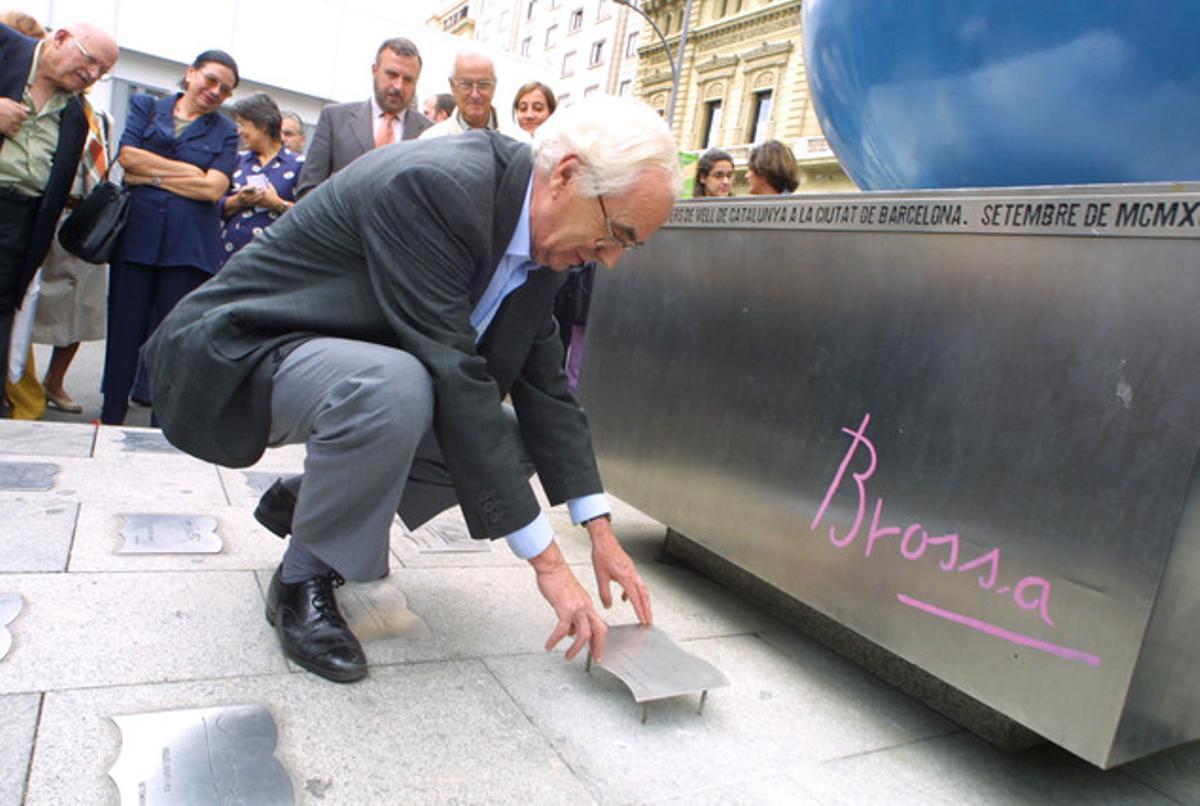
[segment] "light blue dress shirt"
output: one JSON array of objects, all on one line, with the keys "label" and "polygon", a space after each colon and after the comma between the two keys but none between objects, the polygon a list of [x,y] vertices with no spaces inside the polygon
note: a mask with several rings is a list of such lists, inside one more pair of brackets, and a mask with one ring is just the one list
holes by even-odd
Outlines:
[{"label": "light blue dress shirt", "polygon": [[[490,281],[469,317],[469,321],[476,334],[476,345],[480,341],[499,309],[504,299],[525,283],[531,271],[551,271],[531,259],[530,206],[533,180],[531,176],[514,234]],[[515,554],[525,560],[541,554],[552,542],[554,533],[544,513],[539,513],[531,523],[506,536],[506,541]],[[609,513],[611,509],[605,495],[598,493],[571,499],[567,502],[572,522],[576,524]]]}]

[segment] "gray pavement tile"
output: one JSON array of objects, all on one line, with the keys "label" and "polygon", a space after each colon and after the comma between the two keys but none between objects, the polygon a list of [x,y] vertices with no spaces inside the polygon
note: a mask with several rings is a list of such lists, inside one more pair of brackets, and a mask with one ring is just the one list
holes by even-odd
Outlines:
[{"label": "gray pavement tile", "polygon": [[0,573],[60,572],[66,568],[79,505],[73,502],[49,500],[27,501],[0,501],[0,566]]},{"label": "gray pavement tile", "polygon": [[936,724],[938,733],[947,734],[957,731],[957,726],[928,707],[884,682],[854,662],[843,657],[792,628],[781,625],[764,631],[759,634],[764,641],[802,666],[813,680],[818,680],[841,699],[857,708],[867,710],[915,734],[929,735],[928,726]]},{"label": "gray pavement tile", "polygon": [[682,792],[649,802],[657,806],[673,804],[684,806],[766,806],[777,804],[781,806],[806,806],[810,804],[821,804],[825,802],[806,788],[802,782],[804,777],[803,770],[790,773],[767,774],[695,791]]},{"label": "gray pavement tile", "polygon": [[[465,568],[419,569],[392,568],[390,579],[406,598],[409,610],[424,621],[430,632],[429,638],[383,638],[366,643],[364,648],[372,668],[385,664],[469,658],[517,652],[541,652],[555,625],[553,612],[537,591],[532,570],[527,568]],[[260,571],[259,578],[262,590],[266,590],[272,572]]]},{"label": "gray pavement tile", "polygon": [[1162,752],[1121,767],[1121,771],[1181,803],[1192,804],[1200,803],[1200,742],[1194,742]]},{"label": "gray pavement tile", "polygon": [[867,754],[830,761],[813,770],[805,779],[806,786],[832,804],[882,803],[919,805],[976,803],[997,804],[1062,803],[1112,804],[1165,804],[1173,802],[1119,770],[1103,771],[1051,744],[1009,755],[968,733],[961,732]]},{"label": "gray pavement tile", "polygon": [[94,571],[135,571],[240,570],[273,569],[279,562],[286,544],[256,522],[245,508],[210,505],[190,507],[174,506],[168,514],[184,516],[210,516],[217,520],[217,534],[223,542],[222,552],[214,554],[175,554],[137,555],[117,553],[126,542],[120,534],[125,525],[124,514],[156,514],[162,510],[138,505],[113,507],[94,503],[81,504],[69,566],[71,572]]},{"label": "gray pavement tile", "polygon": [[41,697],[38,693],[17,695],[0,695],[0,775],[0,804],[22,804],[27,772],[36,734],[39,708]]},{"label": "gray pavement tile", "polygon": [[9,420],[0,420],[0,454],[18,454],[32,456],[63,456],[86,457],[91,456],[96,435],[96,427],[85,423],[75,424]]},{"label": "gray pavement tile", "polygon": [[[655,563],[641,562],[638,566],[640,573],[649,589],[655,625],[665,630],[675,640],[747,634],[778,626],[778,622],[767,613],[747,603],[687,568]],[[626,623],[635,620],[631,617],[624,619],[609,619],[615,623]],[[619,587],[614,585],[614,601],[619,599]],[[594,588],[594,576],[589,579],[587,587]]]},{"label": "gray pavement tile", "polygon": [[496,657],[483,659],[534,724],[547,735],[566,762],[607,802],[642,802],[715,787],[734,787],[738,782],[799,769],[821,760],[890,747],[944,730],[941,720],[903,726],[873,711],[842,699],[839,690],[752,635],[681,642],[684,648],[712,663],[729,677],[733,685],[710,692],[703,714],[697,714],[698,697],[682,697],[649,703],[647,723],[640,724],[641,710],[620,680],[597,668],[588,675],[580,665],[568,665],[543,656]]},{"label": "gray pavement tile", "polygon": [[203,572],[199,573],[144,573],[5,575],[5,590],[23,595],[26,609],[10,627],[15,640],[0,674],[0,693],[48,691],[83,687],[283,672],[286,668],[274,634],[263,617],[260,594],[252,572]]},{"label": "gray pavement tile", "polygon": [[[541,652],[555,625],[554,612],[538,592],[532,568],[527,567],[420,568],[393,568],[392,580],[407,599],[409,608],[429,626],[431,637],[418,640],[404,638],[376,640],[364,648],[372,665]],[[651,589],[656,625],[676,639],[749,633],[769,623],[768,619],[714,586],[682,569],[656,567],[651,564],[639,566]],[[620,587],[613,585],[614,607],[610,610],[603,609],[595,592],[595,578],[590,567],[575,566],[575,572],[604,618],[612,624],[636,622],[632,606],[620,600]],[[258,572],[263,591],[269,582],[270,571]],[[556,650],[563,653],[570,644],[564,640]]]},{"label": "gray pavement tile", "polygon": [[[27,501],[44,500],[88,501],[109,504],[154,504],[157,508],[192,507],[204,504],[228,505],[227,499],[215,467],[190,458],[142,455],[140,460],[57,457],[52,462],[60,466],[51,489],[43,491],[0,492],[0,507],[5,502],[19,499]],[[3,461],[46,461],[45,457],[7,456]]]},{"label": "gray pavement tile", "polygon": [[588,792],[480,663],[467,661],[373,669],[368,679],[352,685],[336,685],[309,675],[276,675],[55,693],[47,695],[26,804],[99,803],[115,801],[116,791],[106,772],[120,752],[120,733],[108,716],[164,710],[261,703],[271,712],[279,731],[276,756],[293,779],[297,803],[590,803]]}]

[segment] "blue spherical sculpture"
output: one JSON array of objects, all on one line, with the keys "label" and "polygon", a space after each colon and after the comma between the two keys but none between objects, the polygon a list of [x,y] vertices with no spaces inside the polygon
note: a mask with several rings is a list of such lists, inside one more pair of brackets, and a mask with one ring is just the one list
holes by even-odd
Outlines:
[{"label": "blue spherical sculpture", "polygon": [[809,85],[823,130],[850,177],[863,189],[892,189],[1200,180],[1200,57],[1200,3],[1193,0],[805,0],[803,22]]}]

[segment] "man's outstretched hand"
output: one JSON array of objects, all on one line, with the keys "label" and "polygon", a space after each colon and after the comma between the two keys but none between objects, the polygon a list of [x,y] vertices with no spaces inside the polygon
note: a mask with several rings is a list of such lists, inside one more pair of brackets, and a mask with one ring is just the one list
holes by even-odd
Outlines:
[{"label": "man's outstretched hand", "polygon": [[575,636],[575,640],[565,654],[567,660],[573,659],[584,646],[589,646],[594,660],[598,662],[602,661],[607,630],[607,626],[596,611],[590,597],[580,584],[565,561],[557,544],[553,541],[548,548],[530,561],[536,573],[539,590],[555,611],[558,622],[545,647],[549,651],[559,644],[562,639],[568,636]]},{"label": "man's outstretched hand", "polygon": [[649,591],[639,574],[634,563],[619,543],[608,519],[602,517],[588,522],[587,526],[593,547],[592,559],[600,598],[605,608],[612,608],[612,598],[610,583],[615,580],[623,589],[622,600],[630,602],[640,623],[647,626],[653,623]]}]

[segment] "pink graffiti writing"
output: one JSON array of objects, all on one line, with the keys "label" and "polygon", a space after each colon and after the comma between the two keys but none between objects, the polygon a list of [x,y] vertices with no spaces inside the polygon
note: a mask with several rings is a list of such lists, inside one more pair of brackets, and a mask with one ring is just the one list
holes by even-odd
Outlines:
[{"label": "pink graffiti writing", "polygon": [[1101,662],[1099,656],[1079,650],[1058,645],[1026,635],[1014,632],[998,626],[915,599],[904,594],[897,594],[897,600],[904,604],[934,616],[954,622],[996,638],[1018,645],[1024,646],[1069,660],[1080,661],[1094,667],[1099,666]]},{"label": "pink graffiti writing", "polygon": [[[916,561],[928,554],[938,557],[937,567],[944,572],[976,572],[979,588],[1001,595],[1011,594],[1016,607],[1029,611],[1036,610],[1045,624],[1055,626],[1049,611],[1052,583],[1038,576],[1025,576],[1013,585],[999,585],[1002,551],[995,547],[972,559],[960,561],[963,546],[957,533],[931,535],[920,522],[903,527],[884,523],[884,499],[877,496],[866,532],[864,556],[868,558],[887,540],[898,540],[899,553],[906,559]],[[863,530],[869,499],[866,482],[874,475],[878,464],[878,456],[874,443],[865,435],[871,414],[866,414],[858,430],[842,429],[851,439],[851,444],[840,465],[810,526],[814,531],[820,525],[834,496],[840,487],[860,447],[866,451],[867,467],[860,471],[850,471],[850,477],[856,490],[857,505],[853,522],[840,537],[835,526],[830,524],[828,531],[829,540],[835,547],[846,548],[853,544]]]}]

